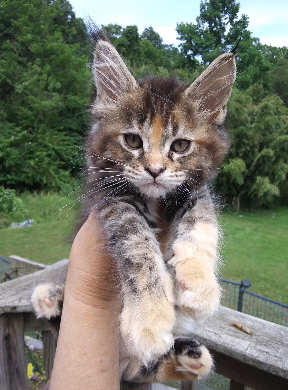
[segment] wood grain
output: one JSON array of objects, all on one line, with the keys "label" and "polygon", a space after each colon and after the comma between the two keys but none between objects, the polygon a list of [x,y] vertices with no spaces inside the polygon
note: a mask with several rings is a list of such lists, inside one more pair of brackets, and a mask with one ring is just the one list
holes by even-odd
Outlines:
[{"label": "wood grain", "polygon": [[4,314],[0,316],[0,390],[28,390],[27,369],[27,365],[25,353],[24,334],[24,319],[23,314],[18,313],[14,314]]}]

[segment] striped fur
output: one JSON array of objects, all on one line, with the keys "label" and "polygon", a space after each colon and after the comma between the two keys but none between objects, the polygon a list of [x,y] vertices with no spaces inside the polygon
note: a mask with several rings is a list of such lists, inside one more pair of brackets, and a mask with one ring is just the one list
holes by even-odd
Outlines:
[{"label": "striped fur", "polygon": [[[121,362],[122,378],[128,383],[144,383],[156,380],[201,376],[201,368],[193,372],[191,359],[201,360],[204,375],[211,369],[212,361],[206,347],[200,346],[199,357],[183,353],[180,357],[176,354],[177,337],[187,336],[193,322],[213,314],[219,305],[220,289],[215,276],[217,270],[219,233],[212,199],[209,193],[208,182],[213,178],[229,147],[229,139],[223,126],[227,104],[236,75],[234,53],[221,54],[189,87],[175,78],[163,79],[148,77],[137,83],[113,46],[100,34],[96,41],[96,48],[93,66],[97,95],[93,108],[92,129],[87,142],[87,160],[89,179],[85,196],[87,216],[93,209],[104,228],[108,248],[117,261],[120,276],[123,307],[120,322],[123,344]],[[133,139],[136,147],[129,145],[128,139]]]}]

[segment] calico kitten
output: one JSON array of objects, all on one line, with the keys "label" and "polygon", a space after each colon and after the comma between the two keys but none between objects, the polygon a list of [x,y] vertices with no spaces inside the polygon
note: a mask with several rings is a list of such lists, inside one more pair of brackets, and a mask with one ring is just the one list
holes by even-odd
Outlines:
[{"label": "calico kitten", "polygon": [[[128,70],[118,53],[101,31],[95,35],[96,47],[93,66],[97,95],[93,108],[93,122],[87,145],[88,152],[87,165],[90,173],[87,190],[85,194],[87,215],[94,209],[105,233],[108,246],[116,259],[120,276],[123,307],[120,320],[122,341],[120,370],[123,382],[143,384],[148,382],[201,377],[209,372],[212,365],[212,359],[207,349],[188,337],[194,322],[211,315],[219,307],[220,289],[215,276],[218,256],[217,246],[219,233],[213,204],[207,184],[215,175],[216,169],[228,151],[229,141],[223,126],[227,104],[236,75],[234,53],[220,54],[191,85],[187,86],[176,78],[163,79],[148,77],[137,82]],[[52,318],[59,315],[63,291],[54,285],[46,285],[37,287],[33,294],[32,302],[38,317]],[[44,305],[48,297],[50,305]]]}]

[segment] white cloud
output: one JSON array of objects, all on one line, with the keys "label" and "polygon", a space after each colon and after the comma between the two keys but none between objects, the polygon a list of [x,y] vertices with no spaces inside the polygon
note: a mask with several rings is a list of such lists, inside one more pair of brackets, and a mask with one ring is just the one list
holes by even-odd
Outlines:
[{"label": "white cloud", "polygon": [[155,30],[159,33],[162,38],[164,42],[164,43],[169,44],[179,45],[180,42],[175,38],[178,36],[178,35],[175,29],[176,28],[175,24],[174,26],[158,26]]},{"label": "white cloud", "polygon": [[288,9],[287,5],[283,7],[276,3],[280,1],[272,2],[264,2],[258,3],[254,1],[252,6],[251,2],[249,5],[240,5],[240,10],[239,14],[246,14],[249,18],[249,25],[248,30],[257,26],[262,26],[272,24],[278,24],[287,23],[288,15]]},{"label": "white cloud", "polygon": [[280,36],[270,37],[262,38],[261,41],[262,44],[266,44],[268,45],[280,47],[284,46],[288,46],[288,35],[283,35],[285,36]]}]

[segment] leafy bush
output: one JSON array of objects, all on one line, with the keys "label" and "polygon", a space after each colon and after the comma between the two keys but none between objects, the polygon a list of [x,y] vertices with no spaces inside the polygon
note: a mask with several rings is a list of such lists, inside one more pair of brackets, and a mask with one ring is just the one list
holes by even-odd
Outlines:
[{"label": "leafy bush", "polygon": [[0,186],[0,213],[3,214],[9,213],[10,214],[15,214],[20,212],[25,212],[26,210],[25,206],[21,198],[16,195],[16,191],[12,189],[6,189],[2,186]]}]

